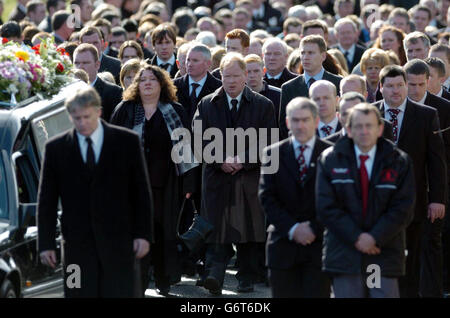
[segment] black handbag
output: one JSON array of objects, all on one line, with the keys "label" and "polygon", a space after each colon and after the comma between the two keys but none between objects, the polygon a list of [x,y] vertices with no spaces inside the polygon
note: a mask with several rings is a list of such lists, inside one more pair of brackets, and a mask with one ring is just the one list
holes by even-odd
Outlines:
[{"label": "black handbag", "polygon": [[[195,204],[193,199],[187,199],[185,198],[182,205],[178,218],[177,227],[177,235],[184,243],[191,253],[194,253],[200,250],[204,245],[208,236],[210,235],[214,228],[211,224],[206,221],[205,218],[198,214]],[[180,224],[186,200],[191,201],[193,208],[194,215],[193,222],[189,228],[185,233],[181,234],[179,233],[180,229]]]}]

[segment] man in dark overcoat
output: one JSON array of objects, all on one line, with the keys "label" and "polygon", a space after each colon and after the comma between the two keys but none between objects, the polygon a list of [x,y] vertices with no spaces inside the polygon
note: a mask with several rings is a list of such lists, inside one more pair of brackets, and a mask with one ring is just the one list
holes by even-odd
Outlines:
[{"label": "man in dark overcoat", "polygon": [[100,97],[93,87],[88,87],[80,90],[66,100],[66,105],[75,128],[54,138],[46,144],[42,173],[39,186],[37,219],[38,223],[38,246],[42,263],[54,268],[56,264],[56,229],[58,202],[61,198],[62,212],[61,229],[64,240],[63,251],[63,260],[65,280],[71,272],[65,271],[70,264],[76,264],[80,271],[80,284],[71,288],[71,284],[64,284],[65,297],[130,297],[137,296],[134,271],[136,260],[146,255],[153,238],[152,209],[152,199],[143,155],[138,136],[129,130],[110,125],[100,119],[101,109]]},{"label": "man in dark overcoat", "polygon": [[[204,163],[201,212],[214,227],[214,231],[207,239],[206,266],[207,275],[203,286],[213,294],[220,294],[227,264],[233,254],[232,243],[236,244],[239,269],[237,276],[239,281],[238,292],[251,292],[258,268],[256,243],[265,242],[265,218],[257,196],[260,166],[258,155],[251,158],[259,144],[260,132],[266,130],[269,142],[272,128],[276,128],[276,120],[272,102],[263,96],[245,86],[247,74],[245,61],[240,53],[228,53],[221,62],[221,72],[223,80],[223,86],[201,100],[198,106],[193,123],[194,137],[204,137],[203,146],[195,145],[197,155],[202,152]],[[226,128],[248,130],[251,136],[253,130],[255,136],[246,139],[244,147],[230,147],[233,137]],[[212,143],[204,134],[206,130],[220,134]],[[207,158],[210,153],[214,158]],[[215,149],[209,152],[215,144]]]}]

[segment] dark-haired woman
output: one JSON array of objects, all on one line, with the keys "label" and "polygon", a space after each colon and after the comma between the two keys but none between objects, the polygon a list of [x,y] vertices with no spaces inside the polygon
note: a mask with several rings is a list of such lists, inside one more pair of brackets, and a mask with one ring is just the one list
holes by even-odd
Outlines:
[{"label": "dark-haired woman", "polygon": [[[189,197],[195,187],[193,176],[190,171],[195,165],[191,162],[175,164],[172,158],[171,154],[174,143],[171,139],[171,133],[178,128],[183,128],[187,126],[186,117],[183,107],[177,103],[176,89],[167,72],[156,66],[147,64],[139,70],[132,83],[124,93],[124,100],[115,109],[111,119],[111,123],[132,129],[138,133],[141,138],[148,170],[153,197],[154,207],[155,242],[150,249],[151,262],[154,266],[155,284],[159,294],[167,296],[169,292],[171,283],[179,281],[181,274],[180,262],[178,258],[176,235],[176,223],[183,197]],[[143,281],[144,289],[148,286],[148,268],[149,258],[142,262]]]}]

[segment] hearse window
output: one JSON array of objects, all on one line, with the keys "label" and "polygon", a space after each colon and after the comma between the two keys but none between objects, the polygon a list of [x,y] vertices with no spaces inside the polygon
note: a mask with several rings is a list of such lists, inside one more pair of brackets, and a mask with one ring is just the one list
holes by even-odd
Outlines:
[{"label": "hearse window", "polygon": [[48,139],[73,127],[72,123],[70,121],[68,113],[65,107],[62,107],[58,109],[33,120],[32,123],[33,134],[39,155],[39,159],[42,161],[45,144]]},{"label": "hearse window", "polygon": [[26,156],[20,156],[15,160],[17,185],[18,186],[19,202],[22,203],[33,203],[37,202],[37,193],[38,183],[36,177],[29,160]]},{"label": "hearse window", "polygon": [[5,168],[2,157],[0,155],[0,219],[8,219],[9,215],[8,206],[8,196],[6,180],[6,173]]}]

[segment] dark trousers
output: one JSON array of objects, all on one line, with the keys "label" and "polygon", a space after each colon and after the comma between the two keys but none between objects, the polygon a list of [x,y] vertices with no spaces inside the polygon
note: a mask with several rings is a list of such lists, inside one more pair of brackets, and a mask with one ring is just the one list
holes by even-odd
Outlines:
[{"label": "dark trousers", "polygon": [[287,269],[277,269],[269,268],[269,279],[273,298],[330,298],[330,282],[328,277],[321,270],[320,266],[311,262],[306,262],[297,265],[293,268]]},{"label": "dark trousers", "polygon": [[415,298],[419,297],[420,268],[421,248],[421,243],[423,232],[423,222],[413,222],[406,228],[406,247],[408,253],[406,259],[406,275],[399,278],[400,298]]},{"label": "dark trousers", "polygon": [[439,219],[431,223],[428,218],[424,223],[423,230],[421,254],[420,281],[420,296],[425,297],[443,297],[443,257],[442,240],[443,220]]},{"label": "dark trousers", "polygon": [[[233,254],[232,244],[208,244],[206,252],[205,277],[211,276],[217,279],[222,286],[223,284],[226,268]],[[239,268],[236,277],[239,281],[244,281],[252,283],[256,280],[258,269],[258,254],[257,243],[241,243],[236,244],[237,252],[237,260],[239,264]]]},{"label": "dark trousers", "polygon": [[[66,298],[116,298],[123,297],[127,298],[136,296],[134,289],[134,260],[132,256],[126,259],[122,258],[121,262],[127,270],[119,270],[112,264],[102,264],[98,256],[94,240],[89,244],[87,240],[81,251],[77,247],[72,248],[69,243],[65,243],[63,248],[64,256],[64,293]],[[67,273],[67,266],[76,264],[79,268],[79,286],[74,286],[70,284],[76,282],[75,273],[72,269]]]},{"label": "dark trousers", "polygon": [[444,292],[450,292],[450,208],[447,209],[444,221],[442,237],[443,253],[443,276],[444,288]]}]

